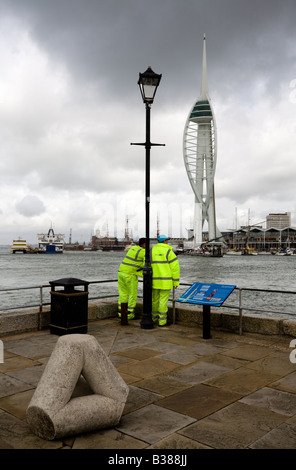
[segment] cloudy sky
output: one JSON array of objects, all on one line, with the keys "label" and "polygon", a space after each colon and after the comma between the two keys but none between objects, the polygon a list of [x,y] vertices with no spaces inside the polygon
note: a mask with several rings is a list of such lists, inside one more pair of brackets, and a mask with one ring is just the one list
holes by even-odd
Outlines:
[{"label": "cloudy sky", "polygon": [[186,229],[192,227],[194,198],[185,169],[182,146],[184,126],[189,112],[200,93],[203,37],[206,33],[209,92],[217,121],[218,149],[215,183],[217,226],[222,230],[245,224],[262,222],[270,212],[291,212],[292,225],[296,225],[296,53],[296,0],[148,0],[0,0],[0,244],[9,244],[20,235],[34,245],[38,233],[47,231],[51,225],[68,240],[71,229],[72,241],[87,242],[95,232],[123,237],[127,219],[131,234],[136,238],[145,234],[145,148],[129,144],[145,141],[145,110],[137,83],[139,74],[149,66],[163,76],[151,112],[151,141],[166,145],[151,148],[151,237],[156,234],[158,217],[160,231],[176,237],[187,235]]}]

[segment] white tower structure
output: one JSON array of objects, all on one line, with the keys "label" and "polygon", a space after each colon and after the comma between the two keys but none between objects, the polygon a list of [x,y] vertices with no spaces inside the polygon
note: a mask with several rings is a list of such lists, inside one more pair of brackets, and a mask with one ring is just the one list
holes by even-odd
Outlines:
[{"label": "white tower structure", "polygon": [[183,145],[183,153],[185,166],[189,180],[195,196],[194,217],[194,248],[200,247],[202,240],[202,233],[205,221],[208,223],[208,232],[209,240],[214,240],[222,235],[216,226],[214,179],[216,166],[217,150],[217,135],[215,118],[208,91],[206,55],[206,39],[204,35],[203,48],[202,79],[200,95],[190,112],[187,119],[184,130]]}]

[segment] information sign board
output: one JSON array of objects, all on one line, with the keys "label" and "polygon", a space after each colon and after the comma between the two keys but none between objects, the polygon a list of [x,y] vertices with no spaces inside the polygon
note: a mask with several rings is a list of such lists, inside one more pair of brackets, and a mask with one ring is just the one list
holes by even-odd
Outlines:
[{"label": "information sign board", "polygon": [[227,298],[237,286],[233,285],[224,285],[218,284],[200,283],[196,282],[188,289],[181,296],[178,300],[178,302],[198,304],[205,305],[217,306],[221,306]]}]

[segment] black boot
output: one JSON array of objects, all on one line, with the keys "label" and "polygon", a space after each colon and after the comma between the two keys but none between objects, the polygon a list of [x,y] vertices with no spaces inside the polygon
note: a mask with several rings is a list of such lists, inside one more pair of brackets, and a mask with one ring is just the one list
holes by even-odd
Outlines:
[{"label": "black boot", "polygon": [[128,304],[126,303],[121,303],[121,325],[128,325],[127,310]]}]

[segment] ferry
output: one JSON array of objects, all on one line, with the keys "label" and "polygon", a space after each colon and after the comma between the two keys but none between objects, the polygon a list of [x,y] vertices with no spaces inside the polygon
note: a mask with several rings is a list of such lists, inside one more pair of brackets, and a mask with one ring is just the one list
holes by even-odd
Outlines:
[{"label": "ferry", "polygon": [[28,252],[28,248],[26,240],[20,238],[18,239],[13,241],[11,249],[11,253],[26,253]]},{"label": "ferry", "polygon": [[63,253],[64,249],[64,234],[55,234],[53,228],[51,227],[48,232],[47,234],[38,234],[38,253],[53,254],[59,254]]}]

